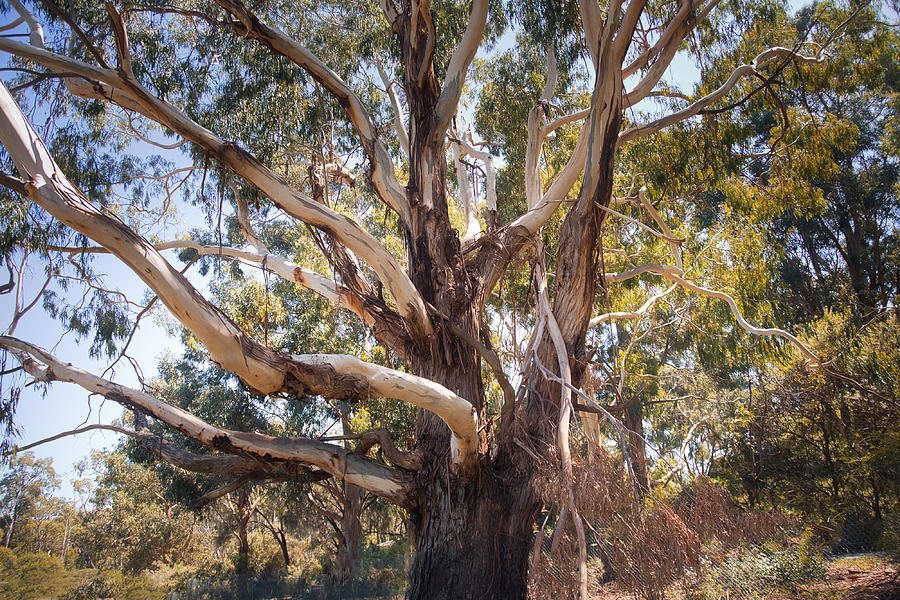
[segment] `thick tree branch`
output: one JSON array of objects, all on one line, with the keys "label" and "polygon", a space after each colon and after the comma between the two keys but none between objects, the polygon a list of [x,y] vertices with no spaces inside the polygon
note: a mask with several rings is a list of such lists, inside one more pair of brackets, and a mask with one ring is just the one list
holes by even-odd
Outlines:
[{"label": "thick tree branch", "polygon": [[464,152],[463,157],[467,154],[476,160],[479,160],[484,163],[484,183],[485,189],[484,194],[486,207],[489,215],[492,213],[496,216],[497,210],[497,170],[494,166],[494,158],[488,150],[479,150],[463,139],[455,140]]},{"label": "thick tree branch", "polygon": [[9,0],[9,4],[19,15],[21,20],[27,23],[29,30],[29,41],[33,46],[44,49],[44,37],[43,30],[39,22],[29,10],[18,0]]},{"label": "thick tree branch", "polygon": [[225,368],[236,373],[253,388],[266,393],[283,388],[284,374],[274,353],[256,344],[199,294],[187,280],[176,270],[147,242],[123,224],[102,213],[90,203],[59,169],[43,142],[27,120],[4,86],[0,85],[0,139],[20,171],[30,181],[26,186],[27,196],[62,222],[105,246],[140,277],[157,294],[173,315],[188,327],[208,349],[211,356]]},{"label": "thick tree branch", "polygon": [[526,202],[529,210],[533,209],[538,203],[542,194],[542,189],[540,163],[543,143],[546,137],[543,133],[543,122],[546,117],[546,108],[556,89],[558,78],[558,69],[556,57],[551,45],[547,50],[547,77],[541,95],[529,113],[527,124],[528,141],[526,146],[525,177]]},{"label": "thick tree branch", "polygon": [[[470,243],[481,231],[481,225],[478,218],[477,200],[474,196],[469,180],[468,170],[462,159],[465,152],[458,140],[455,136],[451,141],[454,163],[454,167],[456,172],[460,198],[466,223],[466,227],[463,237],[463,244]],[[459,135],[454,131],[454,136]]]},{"label": "thick tree branch", "polygon": [[451,457],[454,463],[461,465],[474,458],[477,445],[477,416],[472,404],[443,386],[428,379],[363,361],[352,355],[318,354],[305,354],[292,357],[298,364],[330,368],[339,373],[365,380],[370,394],[404,401],[434,413],[446,423],[451,431]]},{"label": "thick tree branch", "polygon": [[125,23],[112,2],[106,2],[105,7],[111,23],[116,47],[118,68],[126,77],[134,78],[129,40]]},{"label": "thick tree branch", "polygon": [[472,0],[472,8],[467,27],[448,64],[440,95],[434,107],[434,122],[433,135],[440,138],[444,136],[457,109],[464,86],[465,78],[470,65],[482,41],[486,24],[489,4],[489,0]]},{"label": "thick tree branch", "polygon": [[618,28],[614,44],[613,54],[616,58],[619,65],[623,60],[628,49],[631,44],[635,29],[646,5],[646,0],[632,0],[627,7]]},{"label": "thick tree branch", "polygon": [[21,361],[26,371],[38,380],[47,382],[58,381],[74,383],[91,392],[99,394],[130,409],[137,409],[212,449],[265,462],[285,461],[318,467],[336,477],[402,505],[406,504],[411,483],[407,475],[397,470],[356,455],[344,448],[309,439],[265,436],[261,434],[232,431],[214,426],[183,410],[168,404],[144,392],[115,383],[63,362],[40,348],[16,338],[0,335],[0,348],[12,351]]},{"label": "thick tree branch", "polygon": [[663,32],[657,42],[623,70],[623,79],[628,77],[644,66],[652,59],[656,59],[644,76],[626,96],[624,107],[629,107],[652,94],[653,90],[664,74],[687,35],[701,22],[705,19],[713,8],[718,4],[720,0],[710,0],[699,15],[694,0],[681,0],[681,5],[675,16]]}]

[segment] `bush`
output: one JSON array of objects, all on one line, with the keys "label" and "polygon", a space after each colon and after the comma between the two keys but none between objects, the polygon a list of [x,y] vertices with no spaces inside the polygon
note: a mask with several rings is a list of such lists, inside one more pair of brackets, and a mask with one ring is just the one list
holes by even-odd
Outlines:
[{"label": "bush", "polygon": [[808,529],[799,544],[786,548],[780,548],[770,544],[729,556],[717,564],[707,560],[702,565],[700,573],[689,588],[687,596],[690,600],[716,600],[723,598],[738,600],[755,600],[768,597],[768,593],[775,585],[794,586],[810,580],[822,578],[826,571],[825,561],[812,544],[812,531]]},{"label": "bush", "polygon": [[814,547],[812,542],[813,534],[812,529],[807,529],[804,533],[801,543],[786,550],[776,551],[768,553],[772,567],[774,578],[778,584],[793,585],[799,584],[810,580],[822,578],[827,570],[825,562],[822,556]]},{"label": "bush", "polygon": [[879,543],[879,549],[896,557],[900,557],[900,514],[893,514],[885,517],[883,523],[882,534]]},{"label": "bush", "polygon": [[57,596],[70,587],[71,583],[69,575],[66,571],[61,559],[40,553],[17,553],[7,548],[0,548],[0,600],[29,600]]},{"label": "bush", "polygon": [[163,600],[166,595],[144,576],[128,576],[118,571],[110,570],[86,570],[81,572],[80,582],[63,596],[63,600],[93,600],[101,598],[114,598],[118,600]]}]

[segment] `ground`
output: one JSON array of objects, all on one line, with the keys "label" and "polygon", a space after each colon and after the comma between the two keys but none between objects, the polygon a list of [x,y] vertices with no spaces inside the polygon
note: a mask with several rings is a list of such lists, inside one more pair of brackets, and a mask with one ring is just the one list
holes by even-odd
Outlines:
[{"label": "ground", "polygon": [[880,555],[869,554],[838,557],[830,562],[825,580],[801,586],[799,594],[783,596],[784,600],[804,599],[839,600],[900,600],[900,562]]},{"label": "ground", "polygon": [[[824,578],[788,589],[781,588],[759,596],[757,600],[900,600],[900,561],[881,554],[862,554],[836,557],[828,561],[828,569]],[[623,591],[614,582],[600,587],[594,597],[595,600],[633,600],[634,596]],[[666,596],[667,600],[692,600],[690,595],[679,592]]]}]

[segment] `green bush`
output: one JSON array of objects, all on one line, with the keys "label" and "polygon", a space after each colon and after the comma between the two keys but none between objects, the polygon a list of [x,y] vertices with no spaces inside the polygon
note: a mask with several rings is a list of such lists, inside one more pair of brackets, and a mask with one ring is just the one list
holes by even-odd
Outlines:
[{"label": "green bush", "polygon": [[800,544],[785,550],[779,550],[768,553],[774,579],[778,584],[795,585],[811,580],[822,578],[826,571],[826,564],[821,554],[816,551],[812,543],[812,531],[807,529]]},{"label": "green bush", "polygon": [[900,557],[900,514],[892,514],[884,518],[881,537],[879,543],[879,549],[896,557]]},{"label": "green bush", "polygon": [[7,548],[0,548],[0,600],[29,600],[57,596],[70,587],[71,580],[61,560],[42,553],[17,553]]},{"label": "green bush", "polygon": [[718,564],[706,560],[688,591],[687,597],[691,600],[717,600],[723,598],[734,600],[757,600],[768,597],[768,593],[775,585],[792,586],[825,576],[826,568],[825,561],[812,542],[812,530],[806,530],[800,543],[786,548],[769,544],[728,556]]},{"label": "green bush", "polygon": [[165,596],[164,592],[156,587],[145,576],[129,576],[115,570],[86,570],[81,572],[78,584],[63,596],[63,600],[94,600],[100,598],[114,598],[118,600],[163,600]]}]

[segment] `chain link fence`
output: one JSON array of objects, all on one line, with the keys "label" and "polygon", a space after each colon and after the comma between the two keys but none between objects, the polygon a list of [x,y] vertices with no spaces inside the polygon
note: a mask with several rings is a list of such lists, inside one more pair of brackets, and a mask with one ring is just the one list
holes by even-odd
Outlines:
[{"label": "chain link fence", "polygon": [[[900,600],[900,514],[867,521],[851,518],[834,527],[811,527],[780,511],[739,511],[727,491],[707,479],[697,479],[685,492],[670,498],[639,499],[615,462],[600,456],[575,471],[576,506],[584,524],[587,558],[588,587],[591,598],[610,600],[783,600],[827,598],[831,600]],[[359,599],[402,598],[406,583],[397,564],[396,577],[379,580],[371,571],[343,585],[304,582],[278,575],[190,580],[167,600]],[[561,600],[578,598],[580,585],[578,560],[579,544],[571,514],[559,503],[559,481],[553,475],[544,480],[546,509],[540,514],[530,568],[529,600]]]}]

